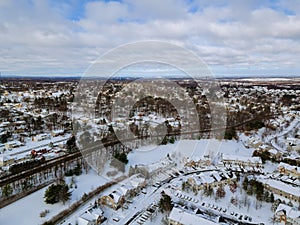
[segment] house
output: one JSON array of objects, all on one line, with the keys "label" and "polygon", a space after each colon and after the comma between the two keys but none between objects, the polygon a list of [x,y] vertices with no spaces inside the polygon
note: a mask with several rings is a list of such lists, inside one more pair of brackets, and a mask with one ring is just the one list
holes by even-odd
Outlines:
[{"label": "house", "polygon": [[229,183],[231,181],[236,179],[236,177],[234,173],[232,172],[223,172],[213,171],[211,172],[204,172],[198,175],[193,175],[187,179],[187,181],[191,186],[196,188],[199,190],[200,190],[207,186],[216,187],[220,185],[225,185]]},{"label": "house", "polygon": [[138,191],[139,191],[146,186],[146,181],[144,177],[140,174],[136,174],[132,176],[129,179],[129,183],[133,188],[133,190]]},{"label": "house", "polygon": [[249,138],[247,142],[244,144],[248,147],[250,147],[257,148],[263,145],[263,143],[257,139],[250,137],[252,138]]},{"label": "house", "polygon": [[113,192],[107,195],[102,196],[100,199],[100,204],[106,205],[114,209],[115,210],[119,209],[125,202],[125,198],[122,194],[117,191],[113,191]]},{"label": "house", "polygon": [[300,211],[294,208],[284,204],[279,204],[275,212],[275,217],[278,221],[283,222],[286,224],[295,225],[300,225]]},{"label": "house", "polygon": [[0,124],[0,128],[6,128],[12,124],[10,122],[6,121],[7,122],[3,122]]},{"label": "house", "polygon": [[199,158],[195,157],[195,159],[191,160],[186,160],[185,166],[190,167],[201,167],[203,168],[211,165],[211,160],[208,156],[204,156]]},{"label": "house", "polygon": [[123,184],[115,190],[110,193],[106,195],[104,195],[98,200],[100,204],[106,205],[116,210],[121,207],[125,202],[126,198],[127,199],[135,193],[140,191],[142,188],[146,186],[146,181],[144,177],[143,178],[141,174],[136,174],[125,180]]},{"label": "house", "polygon": [[290,165],[286,163],[281,162],[278,166],[277,169],[280,173],[285,175],[297,177],[300,177],[300,167]]},{"label": "house", "polygon": [[10,149],[19,147],[23,144],[19,141],[11,141],[6,143],[5,144],[5,149]]},{"label": "house", "polygon": [[219,223],[216,223],[201,217],[191,213],[175,207],[174,206],[171,212],[170,211],[169,220],[169,225],[192,225],[199,224],[212,225],[216,225]]},{"label": "house", "polygon": [[76,224],[81,225],[97,225],[102,223],[104,219],[103,212],[101,209],[97,208],[89,208],[89,209],[84,212],[85,213],[80,214],[77,220],[78,223]]},{"label": "house", "polygon": [[265,188],[269,190],[273,193],[288,199],[295,201],[300,202],[300,192],[299,187],[293,186],[277,180],[271,179],[266,179],[268,180],[263,180],[262,183],[264,184]]},{"label": "house", "polygon": [[64,130],[53,130],[51,133],[52,136],[54,137],[59,136],[64,134]]},{"label": "house", "polygon": [[269,145],[263,144],[258,147],[259,151],[268,151],[272,149],[273,148]]},{"label": "house", "polygon": [[45,140],[49,138],[49,135],[47,134],[38,134],[40,135],[35,135],[37,136],[33,137],[33,141],[35,141],[36,142]]},{"label": "house", "polygon": [[223,164],[227,164],[231,165],[247,167],[252,167],[261,168],[262,166],[262,161],[260,157],[248,157],[236,155],[222,155],[222,159],[221,160]]}]

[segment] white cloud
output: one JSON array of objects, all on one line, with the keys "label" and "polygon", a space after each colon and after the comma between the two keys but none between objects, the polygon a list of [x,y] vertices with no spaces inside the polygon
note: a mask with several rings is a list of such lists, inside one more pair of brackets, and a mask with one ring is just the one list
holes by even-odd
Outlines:
[{"label": "white cloud", "polygon": [[227,68],[254,67],[258,70],[263,67],[273,69],[275,64],[278,68],[294,69],[300,69],[299,57],[300,53],[300,15],[298,14],[296,1],[280,1],[274,4],[267,1],[247,1],[242,3],[238,0],[222,1],[190,1],[168,0],[163,1],[133,0],[125,0],[121,2],[92,1],[85,5],[83,16],[74,22],[65,15],[70,13],[71,7],[65,3],[58,7],[54,7],[50,0],[21,1],[11,0],[13,1],[0,0],[0,67],[2,71],[9,73],[37,73],[63,71],[76,71],[81,72],[88,67],[89,63],[108,50],[119,45],[129,42],[153,39],[168,41],[187,47],[195,52],[210,65],[223,66]]}]

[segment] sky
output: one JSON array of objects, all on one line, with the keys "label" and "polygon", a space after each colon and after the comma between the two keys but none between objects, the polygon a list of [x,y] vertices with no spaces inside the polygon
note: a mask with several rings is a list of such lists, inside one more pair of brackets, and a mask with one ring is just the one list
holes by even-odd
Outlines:
[{"label": "sky", "polygon": [[165,41],[185,48],[197,54],[207,65],[215,75],[226,76],[299,76],[300,72],[300,0],[150,0],[123,0],[119,1],[73,0],[0,0],[0,71],[2,75],[28,75],[51,76],[56,75],[81,76],[91,64],[108,51],[124,44],[138,41],[153,40]]}]

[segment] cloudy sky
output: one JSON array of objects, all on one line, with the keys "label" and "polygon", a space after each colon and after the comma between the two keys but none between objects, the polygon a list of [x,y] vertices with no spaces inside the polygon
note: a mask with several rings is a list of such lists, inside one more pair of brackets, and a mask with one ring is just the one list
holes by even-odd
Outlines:
[{"label": "cloudy sky", "polygon": [[0,0],[0,70],[3,75],[80,75],[100,56],[112,48],[131,42],[147,40],[160,40],[173,43],[195,52],[212,70],[217,75],[275,75],[300,76],[300,0],[154,0],[123,0],[119,1],[71,0]]}]

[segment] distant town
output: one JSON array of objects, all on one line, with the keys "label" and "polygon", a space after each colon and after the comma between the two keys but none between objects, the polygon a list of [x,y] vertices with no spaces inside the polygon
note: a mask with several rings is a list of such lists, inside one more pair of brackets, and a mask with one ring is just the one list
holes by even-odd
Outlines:
[{"label": "distant town", "polygon": [[[82,80],[75,78],[49,78],[5,77],[0,81],[0,224],[10,225],[21,224],[33,224],[94,225],[98,224],[143,225],[157,224],[168,225],[217,224],[229,225],[238,224],[246,225],[281,224],[300,225],[300,78],[227,78],[217,79],[218,88],[211,97],[205,80],[197,82],[187,78],[173,78],[172,85],[166,87],[157,85],[151,80],[139,83],[132,78],[114,79],[105,82],[91,79]],[[104,83],[99,90],[87,88],[98,82]],[[212,146],[216,146],[217,151],[209,151]],[[224,104],[217,104],[221,98]],[[216,111],[211,110],[214,103]],[[154,88],[158,94],[153,95]]]}]

